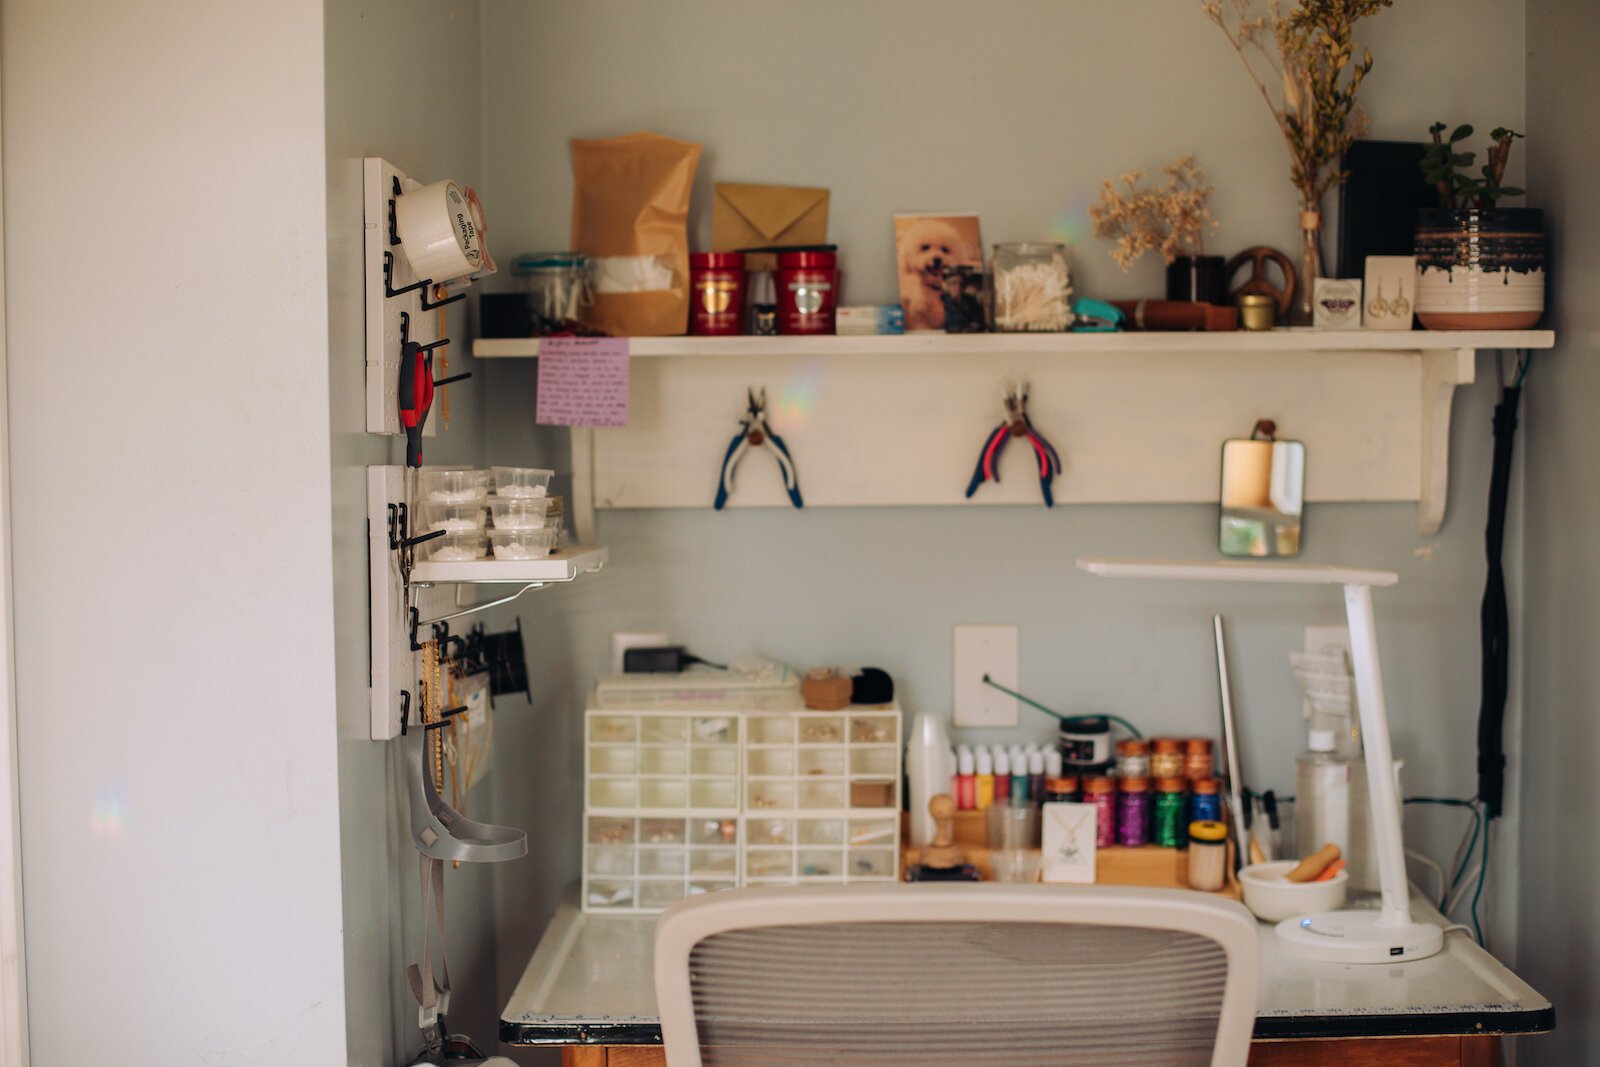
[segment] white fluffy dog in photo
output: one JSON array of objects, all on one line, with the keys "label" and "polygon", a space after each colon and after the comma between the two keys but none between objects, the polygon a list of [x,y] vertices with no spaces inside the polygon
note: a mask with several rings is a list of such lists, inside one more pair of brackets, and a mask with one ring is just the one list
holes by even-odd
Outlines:
[{"label": "white fluffy dog in photo", "polygon": [[941,299],[943,269],[950,265],[971,265],[976,263],[976,255],[956,228],[944,219],[925,218],[907,227],[899,237],[897,251],[900,279],[900,293],[904,304],[905,330],[943,329],[945,316]]}]

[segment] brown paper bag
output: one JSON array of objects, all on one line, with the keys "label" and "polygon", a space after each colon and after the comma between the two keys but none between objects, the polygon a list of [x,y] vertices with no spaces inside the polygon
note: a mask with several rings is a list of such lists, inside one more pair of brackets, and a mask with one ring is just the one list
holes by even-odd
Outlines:
[{"label": "brown paper bag", "polygon": [[[826,243],[829,194],[827,189],[772,185],[717,183],[714,189],[712,236],[713,252],[723,252],[765,247],[791,247]],[[746,270],[775,270],[776,255],[747,255]]]},{"label": "brown paper bag", "polygon": [[590,258],[592,301],[582,314],[584,324],[615,336],[651,336],[684,334],[688,324],[688,238],[686,226],[692,186],[702,146],[646,132],[601,140],[573,140],[571,144],[574,178],[572,248]]}]

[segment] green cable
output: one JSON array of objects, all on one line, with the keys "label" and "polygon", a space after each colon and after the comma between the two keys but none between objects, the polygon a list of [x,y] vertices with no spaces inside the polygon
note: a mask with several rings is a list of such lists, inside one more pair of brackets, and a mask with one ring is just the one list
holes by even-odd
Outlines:
[{"label": "green cable", "polygon": [[1063,722],[1082,722],[1098,719],[1110,720],[1117,723],[1139,740],[1144,738],[1139,729],[1125,719],[1112,714],[1064,715],[1022,694],[993,681],[986,673],[982,679],[983,683],[1027,704],[1036,709],[1054,717]]},{"label": "green cable", "polygon": [[1484,946],[1484,939],[1478,915],[1479,900],[1487,877],[1487,868],[1489,845],[1489,834],[1486,827],[1483,836],[1479,877],[1472,901],[1470,912],[1472,922],[1477,939],[1480,946]]}]

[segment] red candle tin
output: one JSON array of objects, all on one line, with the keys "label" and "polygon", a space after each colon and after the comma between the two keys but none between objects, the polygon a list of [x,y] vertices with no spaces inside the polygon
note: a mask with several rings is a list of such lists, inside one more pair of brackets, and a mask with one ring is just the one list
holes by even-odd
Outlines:
[{"label": "red candle tin", "polygon": [[835,334],[836,330],[836,312],[838,304],[838,273],[836,253],[817,251],[787,251],[779,253],[776,280],[778,307],[778,333],[785,335]]},{"label": "red candle tin", "polygon": [[698,336],[729,336],[744,334],[744,318],[746,277],[743,253],[693,253],[690,257],[690,289],[691,301],[690,334]]}]

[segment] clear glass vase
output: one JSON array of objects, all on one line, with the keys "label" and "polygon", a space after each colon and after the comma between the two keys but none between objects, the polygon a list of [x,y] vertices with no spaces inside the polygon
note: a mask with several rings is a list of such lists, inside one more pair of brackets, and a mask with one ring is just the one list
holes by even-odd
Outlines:
[{"label": "clear glass vase", "polygon": [[1321,246],[1322,218],[1319,210],[1306,209],[1300,212],[1300,224],[1302,243],[1293,304],[1291,310],[1290,325],[1307,326],[1312,325],[1314,317],[1314,292],[1316,279],[1323,275]]}]

